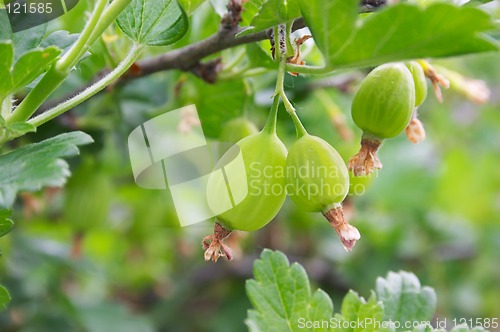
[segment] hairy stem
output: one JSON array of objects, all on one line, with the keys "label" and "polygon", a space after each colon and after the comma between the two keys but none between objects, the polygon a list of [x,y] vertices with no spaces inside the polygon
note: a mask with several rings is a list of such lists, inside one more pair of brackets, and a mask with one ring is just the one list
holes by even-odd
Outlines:
[{"label": "hairy stem", "polygon": [[[284,47],[280,45],[280,61],[277,76],[277,81],[275,90],[275,94],[280,96],[287,112],[291,117],[296,129],[297,137],[299,138],[307,134],[306,130],[300,121],[295,111],[295,109],[287,97],[284,88],[284,81],[287,70],[286,69],[287,60],[286,53],[286,46]],[[283,39],[281,35],[280,38],[275,38],[278,40]]]},{"label": "hairy stem", "polygon": [[101,91],[126,72],[139,56],[143,48],[141,45],[136,45],[122,61],[117,67],[100,80],[89,87],[81,93],[34,118],[28,121],[32,125],[39,126],[58,116],[81,103]]},{"label": "hairy stem", "polygon": [[42,79],[19,105],[7,120],[8,123],[19,121],[26,121],[34,114],[37,109],[67,77],[71,69],[104,31],[116,18],[119,14],[132,0],[115,0],[106,9],[107,0],[99,0],[96,7],[90,19],[79,38],[73,47],[68,51],[68,55],[57,61],[47,72]]}]

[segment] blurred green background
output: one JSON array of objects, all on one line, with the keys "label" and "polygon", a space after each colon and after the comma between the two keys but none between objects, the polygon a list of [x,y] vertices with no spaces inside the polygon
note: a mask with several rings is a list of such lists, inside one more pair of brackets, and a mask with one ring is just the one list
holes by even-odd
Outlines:
[{"label": "blurred green background", "polygon": [[[269,109],[275,74],[272,70],[254,70],[267,64],[262,49],[254,45],[222,52],[224,64],[239,58],[232,71],[223,72],[224,79],[211,86],[188,73],[162,72],[110,89],[12,144],[19,145],[43,139],[64,131],[81,130],[90,134],[96,142],[81,149],[81,156],[70,160],[73,175],[64,189],[49,188],[37,193],[20,195],[14,213],[15,229],[1,240],[0,280],[9,290],[13,299],[7,310],[0,314],[0,331],[177,331],[245,331],[244,321],[249,304],[244,291],[245,280],[252,276],[252,264],[263,248],[279,249],[304,266],[314,282],[332,296],[336,306],[351,287],[367,297],[377,278],[392,270],[413,271],[424,284],[434,287],[438,295],[438,317],[459,318],[500,318],[500,64],[500,54],[487,54],[433,62],[474,78],[484,80],[491,90],[490,100],[482,105],[474,104],[455,90],[444,91],[444,103],[438,103],[431,90],[419,113],[427,133],[427,140],[417,145],[411,144],[403,134],[385,142],[379,154],[384,166],[364,196],[350,196],[345,206],[353,223],[363,235],[351,254],[344,251],[335,233],[321,215],[299,211],[288,198],[277,219],[259,231],[249,234],[235,232],[230,242],[236,249],[236,260],[229,262],[221,260],[216,264],[204,263],[200,240],[212,231],[212,221],[180,229],[169,192],[142,189],[135,185],[128,159],[127,136],[134,128],[152,117],[191,103],[197,104],[206,135],[217,138],[225,122],[242,115],[262,127]],[[287,76],[287,92],[309,132],[327,140],[347,159],[358,150],[360,131],[353,125],[349,112],[352,95],[366,71],[345,73],[339,76],[312,78]],[[129,45],[119,31],[108,31],[107,42],[99,43],[54,97],[65,95],[123,56]],[[193,13],[189,33],[173,47],[179,47],[208,36],[217,30],[219,16],[207,2]],[[51,30],[64,29],[77,33],[83,24],[84,1],[77,8],[49,25]],[[294,125],[282,109],[279,115],[279,135],[288,147],[294,140]],[[340,129],[354,134],[350,140],[339,135],[339,122],[346,121]],[[318,60],[317,50],[310,49],[310,64]],[[166,52],[168,47],[150,49],[150,55]]]}]

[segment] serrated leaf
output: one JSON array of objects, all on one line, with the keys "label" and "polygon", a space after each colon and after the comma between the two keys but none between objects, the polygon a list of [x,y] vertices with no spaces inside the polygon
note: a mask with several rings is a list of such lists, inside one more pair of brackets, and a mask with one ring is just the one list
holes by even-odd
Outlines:
[{"label": "serrated leaf", "polygon": [[356,331],[370,331],[374,330],[381,331],[393,331],[393,328],[383,328],[381,324],[384,317],[384,308],[381,302],[378,302],[373,291],[368,301],[361,297],[355,292],[351,290],[343,299],[341,310],[341,314],[336,314],[335,317],[338,323],[338,327],[336,331],[352,332]]},{"label": "serrated leaf", "polygon": [[131,4],[118,16],[117,22],[122,31],[133,40],[140,44],[151,46],[159,46],[172,44],[181,38],[187,32],[188,26],[188,21],[185,13],[179,5],[176,0],[132,0]]},{"label": "serrated leaf", "polygon": [[446,332],[446,330],[436,329],[435,329],[431,326],[427,324],[423,324],[425,325],[420,325],[413,328],[412,332]]},{"label": "serrated leaf", "polygon": [[[481,327],[478,327],[470,328],[465,324],[455,326],[452,330],[451,328],[450,332],[483,332],[488,331]],[[427,325],[421,325],[416,327],[411,331],[414,332],[447,332],[447,330],[445,329],[435,329],[431,326]]]},{"label": "serrated leaf", "polygon": [[0,80],[0,100],[2,100],[8,95],[16,92],[23,88],[29,83],[41,75],[52,62],[56,60],[62,50],[55,47],[49,47],[42,49],[37,49],[31,50],[25,53],[12,66],[13,55],[12,42],[2,42],[0,45],[0,53],[7,55],[0,62],[0,74],[2,74],[2,80]]},{"label": "serrated leaf", "polygon": [[267,0],[262,3],[257,14],[251,22],[251,27],[243,31],[240,35],[257,32],[270,28],[279,24],[290,22],[301,16],[298,0]]},{"label": "serrated leaf", "polygon": [[245,324],[246,324],[249,331],[250,332],[261,332],[266,331],[267,327],[266,328],[265,322],[260,313],[255,310],[248,310],[247,315],[247,319],[245,319]]},{"label": "serrated leaf", "polygon": [[486,13],[476,8],[457,7],[451,4],[437,3],[425,8],[403,3],[388,7],[361,18],[357,18],[358,0],[335,0],[317,3],[306,0],[299,0],[301,11],[318,47],[324,55],[327,67],[334,69],[341,68],[372,66],[388,62],[427,57],[443,57],[497,50],[498,44],[482,32],[493,28],[492,18]]},{"label": "serrated leaf", "polygon": [[202,4],[207,0],[178,0],[178,2],[184,10],[189,17],[201,4]]},{"label": "serrated leaf", "polygon": [[[308,316],[311,321],[316,322],[320,322],[326,320],[332,316],[333,308],[333,304],[331,299],[322,289],[317,289],[314,293],[311,299],[308,309]],[[327,331],[330,329],[322,328],[314,328],[313,331]]]},{"label": "serrated leaf", "polygon": [[427,287],[421,287],[419,280],[414,274],[402,271],[398,273],[389,272],[386,278],[378,278],[376,284],[376,290],[377,298],[384,303],[384,320],[399,321],[403,327],[405,322],[414,322],[431,321],[436,308],[436,295],[434,289]]},{"label": "serrated leaf", "polygon": [[0,310],[2,310],[6,309],[7,306],[11,299],[10,295],[6,288],[1,285],[0,286]]},{"label": "serrated leaf", "polygon": [[0,156],[0,203],[0,213],[2,220],[6,220],[10,214],[9,210],[13,203],[17,192],[22,191],[35,191],[44,186],[62,186],[70,173],[68,165],[61,157],[66,157],[78,154],[78,150],[77,145],[82,145],[90,143],[93,141],[90,136],[82,132],[72,132],[59,135],[41,142],[27,145],[6,154]]},{"label": "serrated leaf", "polygon": [[[301,265],[295,263],[290,265],[285,255],[280,252],[265,249],[262,253],[261,258],[254,263],[254,279],[247,280],[246,287],[247,294],[255,310],[251,310],[246,321],[247,326],[253,331],[304,331],[304,327],[300,327],[299,320],[312,321],[311,315],[317,321],[327,321],[331,318],[333,307],[331,300],[324,292],[318,290],[312,296],[307,274]],[[322,329],[315,329],[316,332]]]},{"label": "serrated leaf", "polygon": [[54,46],[62,50],[62,54],[64,54],[78,38],[79,34],[71,34],[67,31],[63,30],[59,30],[52,33],[42,40],[39,46],[45,48],[50,46]]}]

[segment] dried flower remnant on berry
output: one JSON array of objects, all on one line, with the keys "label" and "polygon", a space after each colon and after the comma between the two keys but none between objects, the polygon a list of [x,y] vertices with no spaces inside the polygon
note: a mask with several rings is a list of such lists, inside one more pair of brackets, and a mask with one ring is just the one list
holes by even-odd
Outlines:
[{"label": "dried flower remnant on berry", "polygon": [[218,258],[222,256],[226,257],[227,260],[232,260],[233,256],[231,248],[224,243],[224,240],[230,236],[231,232],[227,230],[218,223],[215,223],[214,228],[214,234],[205,237],[202,241],[202,246],[205,251],[204,255],[205,261],[213,260],[212,261],[217,263]]},{"label": "dried flower remnant on berry", "polygon": [[367,137],[361,139],[361,147],[359,152],[349,160],[348,165],[348,169],[352,171],[355,176],[365,176],[372,173],[376,169],[381,169],[383,166],[378,157],[377,152],[382,144],[382,142],[378,140]]},{"label": "dried flower remnant on berry", "polygon": [[411,143],[417,144],[425,140],[426,136],[425,130],[422,123],[417,117],[416,115],[415,115],[410,122],[407,128],[406,129],[406,134],[408,138]]}]

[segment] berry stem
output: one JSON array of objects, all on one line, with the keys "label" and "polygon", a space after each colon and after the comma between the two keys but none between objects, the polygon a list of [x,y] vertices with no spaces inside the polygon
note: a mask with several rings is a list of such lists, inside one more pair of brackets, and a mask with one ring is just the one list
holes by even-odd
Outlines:
[{"label": "berry stem", "polygon": [[280,59],[277,77],[277,81],[275,91],[275,96],[280,96],[282,100],[286,110],[292,119],[294,123],[298,139],[299,138],[308,134],[297,115],[294,107],[288,99],[284,90],[284,80],[286,72],[286,67],[287,59],[285,53],[280,53]]},{"label": "berry stem", "polygon": [[270,134],[275,134],[276,132],[277,120],[277,114],[278,112],[280,95],[276,94],[273,98],[273,103],[267,120],[265,125],[262,131]]}]

